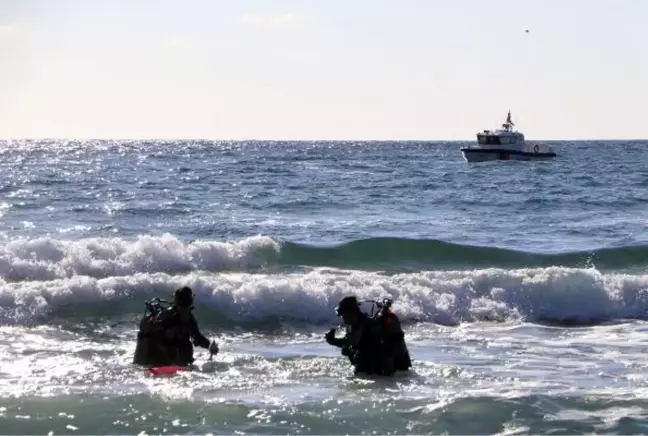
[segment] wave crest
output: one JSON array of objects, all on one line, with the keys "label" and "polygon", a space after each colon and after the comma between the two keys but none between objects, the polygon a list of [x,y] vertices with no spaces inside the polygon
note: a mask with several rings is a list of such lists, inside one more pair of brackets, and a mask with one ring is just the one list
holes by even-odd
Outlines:
[{"label": "wave crest", "polygon": [[269,274],[228,273],[220,274],[192,272],[186,275],[177,275],[140,273],[128,276],[97,279],[86,276],[35,282],[0,283],[0,321],[10,324],[44,322],[54,319],[79,320],[94,317],[113,319],[123,316],[134,317],[144,310],[143,302],[153,296],[170,297],[173,290],[185,285],[191,286],[196,294],[197,313],[202,323],[230,328],[281,323],[318,325],[339,323],[332,309],[342,297],[353,294],[362,299],[373,299],[388,295],[394,297],[394,309],[405,323],[431,322],[446,325],[456,325],[463,322],[516,320],[520,321],[588,324],[619,319],[646,319],[648,311],[648,275],[604,274],[596,270],[551,267],[510,270],[488,269],[465,271],[432,271],[389,275],[372,272],[318,269],[303,273]]},{"label": "wave crest", "polygon": [[578,268],[618,269],[648,266],[648,246],[623,247],[556,254],[542,254],[491,247],[482,247],[456,244],[433,240],[419,240],[396,238],[374,238],[358,240],[331,247],[321,247],[278,240],[267,236],[256,236],[233,242],[202,240],[185,242],[169,234],[158,236],[141,236],[134,239],[110,238],[92,238],[70,241],[42,238],[31,240],[16,240],[0,246],[0,278],[9,281],[34,280],[50,280],[81,275],[97,278],[159,272],[171,274],[183,274],[194,271],[243,271],[277,267],[331,267],[350,269],[400,271],[485,268],[494,267],[509,269],[560,266]]},{"label": "wave crest", "polygon": [[133,240],[118,238],[91,238],[73,241],[56,240],[49,238],[40,238],[32,240],[17,240],[0,247],[0,277],[10,281],[31,280],[52,280],[58,278],[69,278],[79,275],[100,278],[144,273],[164,272],[172,274],[201,270],[210,271],[257,268],[275,260],[280,250],[280,244],[271,238],[263,236],[251,237],[233,243],[214,241],[197,241],[186,243],[171,235],[166,234],[161,236],[141,236]]}]

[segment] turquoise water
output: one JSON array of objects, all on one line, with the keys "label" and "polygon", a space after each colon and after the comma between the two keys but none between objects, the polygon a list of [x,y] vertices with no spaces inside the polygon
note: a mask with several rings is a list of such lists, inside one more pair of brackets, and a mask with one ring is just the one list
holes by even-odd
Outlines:
[{"label": "turquoise water", "polygon": [[[645,433],[648,423],[648,366],[645,362],[648,294],[648,142],[551,142],[559,157],[551,161],[465,163],[459,150],[465,143],[413,142],[116,142],[6,141],[0,143],[0,395],[0,424],[6,434],[262,433],[266,434],[477,433]],[[364,299],[392,295],[395,310],[403,321],[414,364],[413,373],[386,380],[354,378],[344,358],[323,342],[323,333],[338,324],[332,307],[349,293]],[[187,284],[197,293],[197,315],[204,333],[220,342],[222,352],[210,363],[204,350],[196,353],[204,370],[153,379],[131,364],[137,322],[147,298],[165,296]]]}]

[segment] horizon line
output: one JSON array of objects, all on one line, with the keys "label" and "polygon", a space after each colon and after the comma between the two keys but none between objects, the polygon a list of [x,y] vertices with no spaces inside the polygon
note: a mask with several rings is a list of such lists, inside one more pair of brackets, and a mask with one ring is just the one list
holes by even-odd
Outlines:
[{"label": "horizon line", "polygon": [[[274,139],[252,138],[239,139],[233,138],[224,139],[194,138],[180,138],[132,137],[134,138],[122,137],[117,137],[113,138],[105,137],[38,137],[0,137],[0,141],[45,141],[49,140],[54,141],[145,141],[184,142],[188,141],[209,142],[478,142],[474,139],[320,139]],[[542,139],[526,139],[525,142],[553,142],[578,141],[648,141],[648,138],[584,138]]]}]

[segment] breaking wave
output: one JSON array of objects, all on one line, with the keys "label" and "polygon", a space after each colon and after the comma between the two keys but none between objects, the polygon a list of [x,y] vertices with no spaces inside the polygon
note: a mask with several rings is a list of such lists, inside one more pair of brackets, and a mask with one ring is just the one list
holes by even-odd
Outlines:
[{"label": "breaking wave", "polygon": [[79,276],[102,278],[147,273],[185,274],[194,271],[246,271],[277,267],[332,267],[346,269],[398,271],[489,268],[530,268],[558,266],[574,268],[596,268],[600,270],[611,270],[648,266],[648,246],[635,246],[553,254],[534,253],[500,248],[462,245],[435,240],[421,240],[394,238],[374,238],[358,240],[331,247],[321,247],[278,240],[267,236],[256,236],[233,242],[202,240],[187,242],[168,234],[158,236],[141,236],[135,239],[109,238],[91,238],[71,241],[43,238],[28,240],[16,240],[0,245],[0,277],[6,281],[49,280]]},{"label": "breaking wave", "polygon": [[336,303],[346,295],[354,294],[363,299],[373,299],[388,295],[394,299],[394,309],[406,324],[426,322],[448,325],[479,321],[549,322],[563,324],[590,324],[614,320],[648,318],[648,275],[604,274],[594,269],[579,269],[559,267],[508,270],[492,268],[468,271],[430,271],[398,274],[318,268],[309,271],[276,274],[231,272],[223,273],[192,272],[184,275],[137,273],[133,275],[103,278],[82,276],[44,281],[0,282],[0,322],[7,324],[47,323],[56,320],[79,321],[90,318],[114,320],[124,316],[133,318],[142,314],[144,300],[157,296],[168,299],[173,290],[185,285],[191,286],[196,294],[197,313],[202,324],[229,327],[264,328],[270,325],[301,324],[317,325],[338,323],[333,310]]}]

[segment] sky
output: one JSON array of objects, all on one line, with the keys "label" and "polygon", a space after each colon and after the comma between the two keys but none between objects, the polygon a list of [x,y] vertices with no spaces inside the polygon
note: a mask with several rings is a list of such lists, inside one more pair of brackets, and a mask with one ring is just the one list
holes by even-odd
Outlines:
[{"label": "sky", "polygon": [[499,127],[510,110],[517,129],[531,139],[648,139],[648,0],[297,0],[0,0],[0,138],[27,138],[353,140],[474,140],[477,131]]}]

